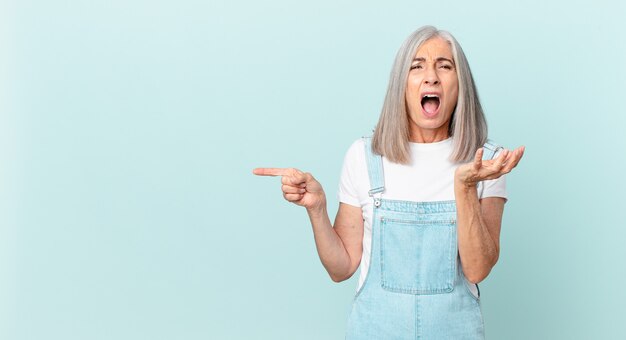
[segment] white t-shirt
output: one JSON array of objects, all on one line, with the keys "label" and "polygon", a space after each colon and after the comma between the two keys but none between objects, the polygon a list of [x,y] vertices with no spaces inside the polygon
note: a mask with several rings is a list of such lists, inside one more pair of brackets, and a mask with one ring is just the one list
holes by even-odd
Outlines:
[{"label": "white t-shirt", "polygon": [[[433,143],[410,143],[411,155],[411,163],[407,165],[392,163],[383,156],[384,191],[381,197],[386,199],[422,202],[454,200],[454,173],[459,164],[450,161],[449,157],[453,149],[452,137],[442,141]],[[360,139],[353,143],[346,153],[342,170],[338,192],[339,201],[362,209],[364,222],[363,251],[360,266],[360,273],[357,290],[361,287],[366,277],[370,262],[372,229],[373,199],[368,194],[370,187],[364,141]],[[479,198],[492,197],[502,197],[506,199],[505,175],[497,179],[479,182],[477,188]]]}]

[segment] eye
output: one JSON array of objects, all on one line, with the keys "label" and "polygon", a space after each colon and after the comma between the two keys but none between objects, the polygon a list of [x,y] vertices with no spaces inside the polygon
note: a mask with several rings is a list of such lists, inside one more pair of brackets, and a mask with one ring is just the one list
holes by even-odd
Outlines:
[{"label": "eye", "polygon": [[444,64],[440,65],[440,69],[441,68],[448,70],[452,70],[452,66],[448,64]]},{"label": "eye", "polygon": [[423,68],[422,65],[418,64],[414,64],[416,65],[412,65],[410,68],[410,70],[417,69],[421,69]]}]

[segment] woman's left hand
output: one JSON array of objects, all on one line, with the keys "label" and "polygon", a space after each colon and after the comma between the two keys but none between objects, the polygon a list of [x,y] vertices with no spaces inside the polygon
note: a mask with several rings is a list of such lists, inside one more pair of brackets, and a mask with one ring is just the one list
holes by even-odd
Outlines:
[{"label": "woman's left hand", "polygon": [[459,166],[455,172],[455,181],[466,186],[471,187],[476,186],[478,182],[485,180],[495,179],[510,172],[519,162],[523,155],[525,148],[526,147],[522,146],[512,151],[504,148],[500,153],[497,158],[489,160],[483,160],[483,148],[479,148],[476,152],[475,157],[473,162],[467,163]]}]

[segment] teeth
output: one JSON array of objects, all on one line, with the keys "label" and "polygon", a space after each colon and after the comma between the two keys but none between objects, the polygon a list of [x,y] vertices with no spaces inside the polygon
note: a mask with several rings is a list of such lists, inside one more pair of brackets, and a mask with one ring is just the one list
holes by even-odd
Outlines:
[{"label": "teeth", "polygon": [[422,98],[438,98],[438,96],[433,94],[427,94]]}]

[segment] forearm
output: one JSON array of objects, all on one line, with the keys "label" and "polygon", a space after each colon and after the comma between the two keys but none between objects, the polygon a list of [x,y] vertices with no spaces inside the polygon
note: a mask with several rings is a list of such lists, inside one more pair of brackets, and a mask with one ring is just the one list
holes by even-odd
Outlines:
[{"label": "forearm", "polygon": [[459,181],[455,181],[455,196],[457,208],[457,223],[458,243],[459,253],[463,270],[468,280],[474,283],[482,281],[488,274],[497,261],[499,255],[499,251],[497,243],[494,239],[494,235],[491,235],[483,217],[481,206],[478,197],[476,185],[466,185]]},{"label": "forearm", "polygon": [[341,239],[331,224],[325,203],[321,207],[314,209],[307,209],[313,230],[317,251],[321,261],[333,281],[338,282],[343,280],[350,276],[351,263],[349,255]]}]

